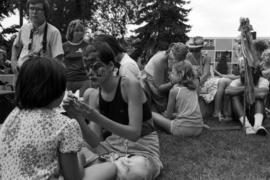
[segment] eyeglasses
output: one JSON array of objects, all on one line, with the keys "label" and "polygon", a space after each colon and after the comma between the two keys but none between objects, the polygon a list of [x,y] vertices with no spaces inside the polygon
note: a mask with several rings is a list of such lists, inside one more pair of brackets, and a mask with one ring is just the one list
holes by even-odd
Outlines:
[{"label": "eyeglasses", "polygon": [[87,67],[88,71],[91,67],[91,71],[92,70],[96,72],[101,68],[106,66],[102,63],[100,62],[93,62],[95,63],[91,63],[87,65]]},{"label": "eyeglasses", "polygon": [[39,7],[29,7],[29,11],[32,12],[37,11],[35,12],[40,12],[44,11],[44,9]]},{"label": "eyeglasses", "polygon": [[104,69],[105,65],[105,64],[99,61],[98,61],[94,58],[83,58],[85,66],[86,71],[89,76],[93,75],[92,73],[94,72],[95,73],[99,76],[103,76],[106,70]]}]

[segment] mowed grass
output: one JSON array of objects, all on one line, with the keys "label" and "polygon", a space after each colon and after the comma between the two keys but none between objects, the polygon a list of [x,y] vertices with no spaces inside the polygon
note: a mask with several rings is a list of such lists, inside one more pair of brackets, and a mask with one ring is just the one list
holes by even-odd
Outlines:
[{"label": "mowed grass", "polygon": [[207,180],[257,180],[264,179],[262,180],[270,179],[270,142],[269,135],[265,137],[254,135],[245,135],[244,130],[231,130],[221,131],[206,130],[198,137],[194,138],[174,137],[159,130],[161,158],[164,168],[157,180],[200,180],[198,179]]}]

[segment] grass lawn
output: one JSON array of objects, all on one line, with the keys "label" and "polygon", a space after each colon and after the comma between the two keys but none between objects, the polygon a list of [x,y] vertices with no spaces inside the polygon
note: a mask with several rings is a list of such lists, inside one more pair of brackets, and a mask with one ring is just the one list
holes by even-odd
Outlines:
[{"label": "grass lawn", "polygon": [[[218,179],[227,180],[247,180],[270,179],[270,142],[269,135],[265,137],[254,135],[245,135],[245,132],[240,129],[238,130],[205,130],[199,137],[193,138],[174,137],[159,130],[161,158],[164,168],[157,180],[200,180],[198,179],[207,180],[220,180]],[[219,125],[212,120],[210,121],[205,122],[212,127]]]}]

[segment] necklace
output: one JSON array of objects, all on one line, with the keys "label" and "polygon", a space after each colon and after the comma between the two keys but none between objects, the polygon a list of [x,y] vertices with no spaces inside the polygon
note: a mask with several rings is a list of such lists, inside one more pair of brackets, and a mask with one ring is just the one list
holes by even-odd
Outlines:
[{"label": "necklace", "polygon": [[68,42],[72,45],[77,46],[75,45],[79,45],[83,42],[83,38],[82,40],[77,43],[76,43],[69,41]]}]

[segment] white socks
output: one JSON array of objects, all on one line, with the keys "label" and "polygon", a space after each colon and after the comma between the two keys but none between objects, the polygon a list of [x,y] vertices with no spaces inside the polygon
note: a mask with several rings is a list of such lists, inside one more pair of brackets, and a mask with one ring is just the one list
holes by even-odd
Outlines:
[{"label": "white socks", "polygon": [[263,118],[263,114],[261,113],[256,113],[254,116],[254,126],[261,126],[262,124]]},{"label": "white socks", "polygon": [[[245,115],[245,127],[247,128],[248,127],[252,127],[247,117]],[[243,126],[244,124],[244,116],[240,117],[239,119]]]},{"label": "white socks", "polygon": [[[254,121],[254,126],[261,126],[263,121],[263,114],[261,113],[257,113],[254,115],[254,119],[255,123]],[[247,117],[245,117],[245,127],[252,127]],[[243,116],[239,118],[239,119],[243,126],[244,122],[244,118]]]},{"label": "white socks", "polygon": [[[263,114],[261,113],[256,113],[254,116],[254,126],[252,127],[247,117],[245,117],[245,122],[244,121],[244,116],[240,117],[239,119],[243,126],[245,126],[246,129],[246,133],[247,135],[250,134],[256,134],[264,136],[267,135],[267,131],[266,130],[262,125],[263,118]],[[243,124],[245,123],[245,125]]]}]

